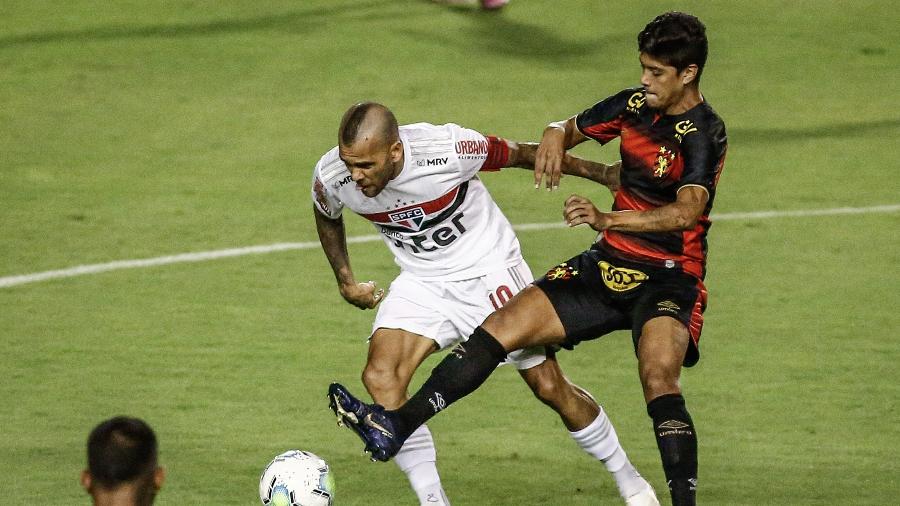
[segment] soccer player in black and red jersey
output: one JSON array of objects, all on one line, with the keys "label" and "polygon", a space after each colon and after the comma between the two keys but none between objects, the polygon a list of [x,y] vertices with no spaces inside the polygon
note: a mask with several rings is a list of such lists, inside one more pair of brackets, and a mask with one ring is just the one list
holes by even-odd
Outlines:
[{"label": "soccer player in black and red jersey", "polygon": [[699,341],[707,295],[704,285],[707,231],[718,178],[722,169],[727,145],[724,124],[703,97],[698,86],[709,50],[704,26],[695,16],[671,11],[652,20],[638,36],[642,86],[621,91],[577,115],[547,126],[535,159],[535,186],[558,187],[562,159],[566,150],[591,138],[603,144],[619,136],[622,168],[612,212],[600,212],[590,200],[574,194],[565,201],[564,218],[570,226],[587,224],[601,233],[590,249],[554,268],[486,319],[460,350],[441,362],[418,392],[395,412],[360,402],[338,385],[331,388],[342,396],[342,406],[357,413],[358,426],[375,458],[388,460],[408,434],[426,420],[482,384],[508,352],[534,345],[561,345],[568,348],[618,329],[630,329],[638,360],[639,374],[674,506],[695,504],[697,477],[697,439],[694,424],[686,408],[679,382],[682,366],[690,367],[699,360]]}]

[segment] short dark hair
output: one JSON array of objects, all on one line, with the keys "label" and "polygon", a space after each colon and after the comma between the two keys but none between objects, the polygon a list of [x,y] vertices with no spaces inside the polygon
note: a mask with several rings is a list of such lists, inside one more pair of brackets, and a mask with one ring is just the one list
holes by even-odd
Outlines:
[{"label": "short dark hair", "polygon": [[342,119],[339,130],[339,143],[344,146],[350,146],[356,141],[359,134],[360,127],[366,118],[372,113],[379,114],[377,115],[379,133],[386,141],[393,141],[398,129],[398,124],[394,115],[388,108],[381,104],[374,102],[362,102],[353,105],[346,111]]},{"label": "short dark hair", "polygon": [[680,72],[691,64],[698,65],[697,82],[705,65],[708,53],[708,43],[705,26],[697,17],[681,12],[672,11],[660,15],[653,19],[638,35],[638,43],[639,51],[647,54],[675,68]]},{"label": "short dark hair", "polygon": [[91,431],[87,442],[88,466],[92,479],[104,488],[110,489],[124,483],[132,481],[141,476],[151,476],[157,465],[157,439],[149,425],[140,419],[122,416],[118,416],[100,423]]}]

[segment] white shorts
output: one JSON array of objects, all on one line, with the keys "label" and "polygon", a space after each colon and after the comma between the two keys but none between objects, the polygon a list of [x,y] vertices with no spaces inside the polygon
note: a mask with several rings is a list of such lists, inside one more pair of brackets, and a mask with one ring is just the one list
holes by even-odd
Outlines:
[{"label": "white shorts", "polygon": [[[533,280],[533,276],[527,264],[523,261],[516,266],[493,272],[478,278],[456,281],[429,281],[403,271],[392,283],[386,297],[380,304],[373,326],[373,334],[378,328],[401,329],[434,340],[440,349],[451,347],[466,340],[479,325],[494,311],[504,304]],[[547,356],[543,346],[514,351],[509,354],[507,361],[514,364],[518,370],[529,369],[544,362]]]}]

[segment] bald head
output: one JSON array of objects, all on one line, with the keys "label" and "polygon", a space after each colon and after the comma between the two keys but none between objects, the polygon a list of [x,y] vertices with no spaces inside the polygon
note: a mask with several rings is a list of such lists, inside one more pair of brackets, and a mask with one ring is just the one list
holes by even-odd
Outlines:
[{"label": "bald head", "polygon": [[374,141],[373,146],[384,146],[392,144],[399,139],[399,132],[397,120],[391,111],[386,107],[380,104],[372,102],[362,102],[352,106],[347,110],[342,119],[339,130],[339,145],[350,147],[361,140],[367,143]]}]

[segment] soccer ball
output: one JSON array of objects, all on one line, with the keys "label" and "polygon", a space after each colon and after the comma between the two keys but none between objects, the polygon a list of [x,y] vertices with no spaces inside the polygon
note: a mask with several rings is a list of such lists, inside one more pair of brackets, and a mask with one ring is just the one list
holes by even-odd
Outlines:
[{"label": "soccer ball", "polygon": [[333,505],[334,483],[329,466],[324,460],[312,453],[298,450],[290,450],[275,457],[265,468],[260,479],[259,494],[263,505],[272,506],[329,506]]}]

